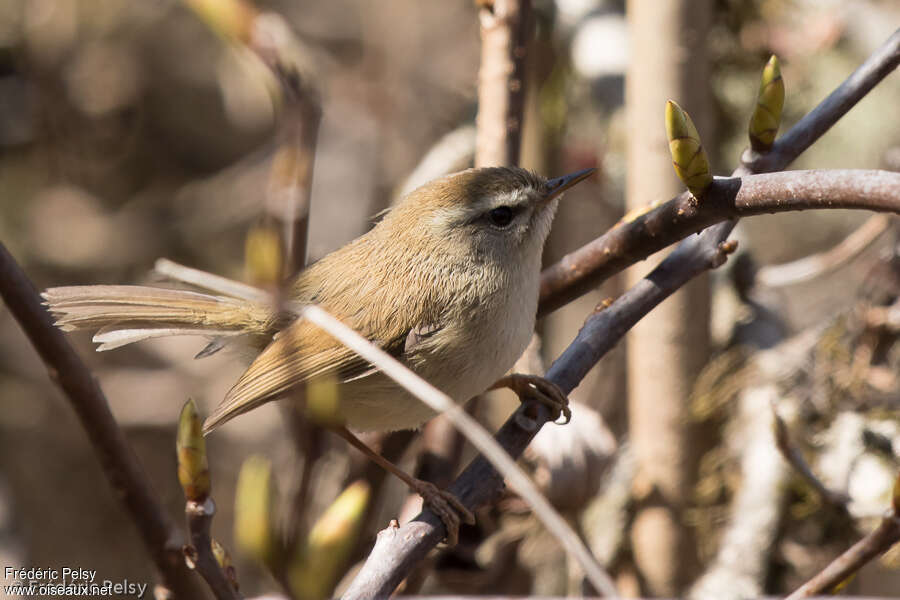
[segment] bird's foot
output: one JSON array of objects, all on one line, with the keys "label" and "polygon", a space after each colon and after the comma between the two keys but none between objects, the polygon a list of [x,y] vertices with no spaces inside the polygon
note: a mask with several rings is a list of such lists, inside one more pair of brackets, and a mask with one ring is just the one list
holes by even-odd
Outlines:
[{"label": "bird's foot", "polygon": [[443,522],[447,531],[446,543],[450,546],[455,546],[458,541],[460,522],[468,524],[475,524],[474,514],[453,494],[436,486],[429,482],[415,478],[410,488],[422,497],[425,505],[429,507]]},{"label": "bird's foot", "polygon": [[554,383],[540,376],[523,374],[510,374],[497,381],[490,389],[508,388],[515,392],[522,401],[525,396],[533,398],[551,409],[554,421],[561,415],[566,419],[561,424],[567,424],[571,419],[571,411],[568,405],[568,399],[565,393]]}]

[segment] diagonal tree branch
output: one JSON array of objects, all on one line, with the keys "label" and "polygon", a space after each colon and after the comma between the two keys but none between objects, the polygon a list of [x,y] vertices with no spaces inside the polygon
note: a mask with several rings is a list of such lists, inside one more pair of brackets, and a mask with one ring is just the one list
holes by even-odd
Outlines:
[{"label": "diagonal tree branch", "polygon": [[204,598],[199,581],[187,570],[181,552],[183,541],[181,534],[161,504],[146,475],[110,411],[107,400],[93,376],[65,339],[62,331],[55,327],[32,284],[5,247],[0,243],[0,295],[47,366],[49,376],[66,394],[90,441],[114,492],[135,524],[148,551],[160,573],[164,585],[179,598]]},{"label": "diagonal tree branch", "polygon": [[[567,255],[542,271],[539,316],[546,315],[597,286],[611,276],[667,246],[709,225],[699,221],[690,194],[684,193],[627,223],[620,224],[593,241]],[[776,142],[767,154],[747,152],[744,157],[744,165],[735,171],[734,175],[777,171],[787,166],[822,135],[885,77],[900,65],[900,30],[898,30],[816,108],[809,113]],[[718,238],[725,239],[721,234],[727,226],[722,226]]]}]

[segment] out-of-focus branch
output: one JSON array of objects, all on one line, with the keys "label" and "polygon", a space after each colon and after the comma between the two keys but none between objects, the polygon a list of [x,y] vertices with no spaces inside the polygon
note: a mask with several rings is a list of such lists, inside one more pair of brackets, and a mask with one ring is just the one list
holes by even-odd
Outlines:
[{"label": "out-of-focus branch", "polygon": [[774,402],[771,407],[774,419],[776,446],[784,458],[791,466],[825,501],[846,514],[848,509],[848,505],[851,499],[846,493],[830,489],[815,475],[800,452],[792,442],[786,424],[779,414]]},{"label": "out-of-focus branch", "polygon": [[828,250],[784,264],[763,266],[756,275],[756,282],[763,287],[780,287],[802,283],[816,278],[841,267],[868,248],[889,229],[892,219],[887,215],[873,215],[841,242]]},{"label": "out-of-focus branch", "polygon": [[178,598],[202,598],[201,587],[184,566],[181,551],[183,540],[150,484],[146,475],[110,411],[107,400],[93,376],[65,339],[63,333],[55,326],[30,281],[4,246],[0,243],[0,295],[47,367],[49,376],[67,396],[87,435],[114,493],[132,519],[167,588]]},{"label": "out-of-focus branch", "polygon": [[[307,52],[282,17],[274,13],[262,13],[253,19],[246,45],[268,66],[279,84],[279,92],[273,92],[273,99],[281,108],[277,124],[279,140],[270,173],[266,199],[266,213],[280,225],[284,242],[283,276],[290,277],[305,268],[307,247],[313,171],[318,133],[322,114],[318,82],[309,63]],[[303,468],[292,495],[292,510],[287,520],[286,540],[289,545],[295,544],[301,535],[302,516],[306,508],[315,463],[324,451],[324,434],[320,429],[311,425],[297,406],[282,404],[282,415],[288,423]]]},{"label": "out-of-focus branch", "polygon": [[[547,314],[589,291],[613,275],[659,250],[711,224],[693,221],[691,196],[685,193],[626,223],[621,224],[547,268],[542,272],[539,315]],[[820,137],[861,99],[900,64],[900,29],[874,53],[818,106],[775,142],[770,151],[764,155],[751,152],[745,153],[744,164],[733,175],[770,172],[784,168]]]},{"label": "out-of-focus branch", "polygon": [[525,58],[533,29],[531,0],[494,0],[481,3],[480,14],[482,48],[479,74],[476,154],[475,165],[479,167],[486,166],[517,165],[519,160],[526,79]]},{"label": "out-of-focus branch", "polygon": [[[318,80],[314,73],[307,50],[282,17],[274,12],[260,12],[251,3],[244,0],[184,0],[207,24],[225,38],[246,48],[254,54],[269,68],[279,86],[272,93],[274,102],[279,110],[276,126],[278,142],[271,168],[265,201],[267,217],[279,225],[283,242],[283,259],[279,264],[282,278],[289,278],[305,268],[312,183],[317,140],[322,112]],[[323,434],[319,429],[311,427],[302,413],[293,406],[284,406],[282,410],[303,461],[303,469],[294,490],[293,512],[288,520],[287,535],[290,544],[299,537],[302,512],[305,508],[314,463],[323,452]]]},{"label": "out-of-focus branch", "polygon": [[243,46],[254,54],[269,68],[278,84],[278,90],[273,92],[273,100],[281,110],[278,127],[281,138],[273,163],[266,201],[267,213],[283,226],[287,258],[285,271],[287,275],[296,273],[305,266],[310,194],[316,143],[322,113],[317,80],[306,50],[284,19],[276,13],[260,11],[244,0],[183,0],[213,30],[227,40]]},{"label": "out-of-focus branch", "polygon": [[763,588],[767,573],[772,544],[778,531],[782,502],[789,471],[774,446],[765,407],[766,402],[779,396],[777,386],[764,374],[762,383],[754,381],[752,386],[740,393],[737,428],[728,435],[730,443],[740,454],[740,467],[742,483],[731,505],[729,523],[723,534],[716,556],[709,568],[691,588],[688,597],[694,600],[709,598],[751,598],[759,595]]},{"label": "out-of-focus branch", "polygon": [[878,527],[855,544],[833,561],[820,572],[787,597],[786,600],[794,600],[826,593],[855,573],[870,561],[882,554],[900,541],[900,476],[894,486],[892,507],[882,519]]},{"label": "out-of-focus branch", "polygon": [[476,129],[471,123],[467,123],[446,134],[429,149],[399,187],[396,197],[402,197],[424,184],[432,180],[468,167],[473,165],[476,142]]}]

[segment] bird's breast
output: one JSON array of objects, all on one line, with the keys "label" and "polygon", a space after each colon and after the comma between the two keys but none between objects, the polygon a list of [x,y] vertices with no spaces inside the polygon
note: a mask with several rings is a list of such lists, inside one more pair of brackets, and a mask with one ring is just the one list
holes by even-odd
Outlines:
[{"label": "bird's breast", "polygon": [[538,279],[534,278],[517,278],[511,284],[500,287],[476,302],[454,308],[456,313],[446,326],[436,333],[431,355],[419,360],[419,373],[460,403],[484,391],[508,371],[526,348],[533,332],[537,307]]}]

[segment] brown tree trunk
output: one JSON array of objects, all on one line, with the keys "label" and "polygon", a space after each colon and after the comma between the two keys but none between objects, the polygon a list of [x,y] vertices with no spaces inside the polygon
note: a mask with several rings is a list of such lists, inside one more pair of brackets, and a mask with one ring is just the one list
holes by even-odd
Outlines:
[{"label": "brown tree trunk", "polygon": [[[676,596],[696,574],[696,551],[690,530],[685,526],[684,511],[690,501],[695,477],[698,442],[687,419],[690,394],[694,379],[709,355],[709,284],[703,276],[664,302],[637,325],[628,337],[629,432],[639,466],[634,488],[637,510],[631,534],[634,558],[650,595]],[[685,189],[673,172],[664,126],[665,100],[674,98],[690,113],[708,146],[710,138],[710,106],[705,45],[711,12],[711,0],[670,0],[666,2],[629,1],[627,5],[632,53],[626,84],[628,131],[627,207],[631,209],[674,196]],[[629,286],[641,278],[662,258],[658,255],[628,272]]]}]

